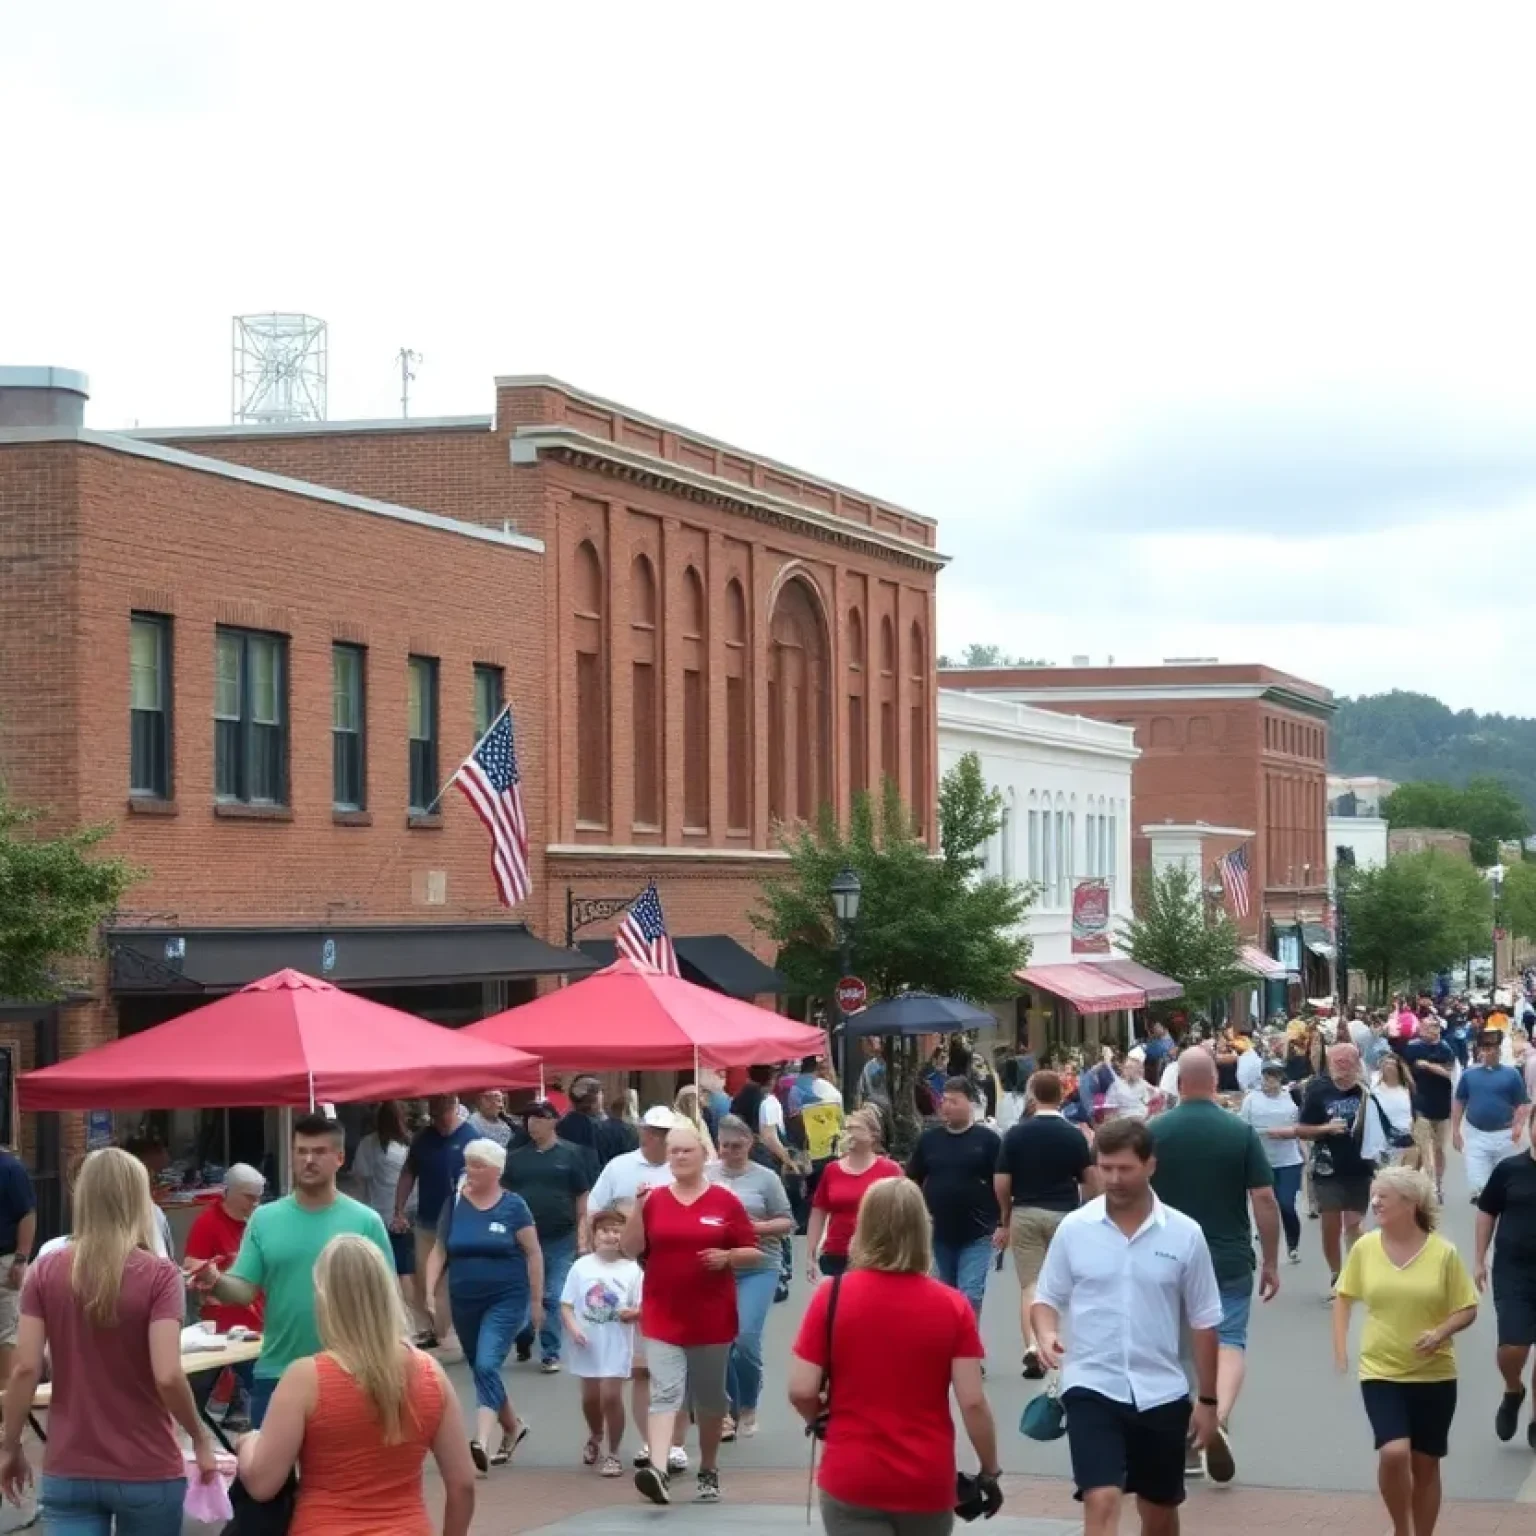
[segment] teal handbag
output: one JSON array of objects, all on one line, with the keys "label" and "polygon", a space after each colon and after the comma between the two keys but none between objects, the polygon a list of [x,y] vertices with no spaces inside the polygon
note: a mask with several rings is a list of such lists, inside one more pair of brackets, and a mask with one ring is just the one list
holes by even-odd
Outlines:
[{"label": "teal handbag", "polygon": [[1058,1397],[1059,1381],[1054,1372],[1045,1389],[1027,1403],[1021,1415],[1020,1432],[1032,1440],[1047,1442],[1061,1438],[1066,1432],[1066,1412]]}]

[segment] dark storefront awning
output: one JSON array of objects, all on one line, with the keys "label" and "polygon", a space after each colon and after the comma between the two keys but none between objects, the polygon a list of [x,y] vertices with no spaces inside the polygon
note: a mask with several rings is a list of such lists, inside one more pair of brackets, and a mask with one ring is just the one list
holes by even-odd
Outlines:
[{"label": "dark storefront awning", "polygon": [[[673,942],[684,978],[709,987],[733,997],[746,999],[762,994],[783,995],[789,990],[785,978],[773,968],[766,965],[734,938],[720,934],[697,936],[674,936]],[[617,955],[614,941],[610,938],[579,941],[578,949],[600,966],[612,965]]]},{"label": "dark storefront awning", "polygon": [[1117,979],[1144,991],[1148,1002],[1176,1001],[1184,995],[1184,989],[1179,982],[1133,960],[1121,956],[1103,960],[1091,960],[1087,962]]},{"label": "dark storefront awning", "polygon": [[304,929],[135,927],[108,930],[111,988],[118,993],[229,991],[284,968],[292,968],[344,987],[442,984],[476,979],[507,980],[543,975],[584,974],[594,967],[584,955],[540,941],[521,924],[415,924]]},{"label": "dark storefront awning", "polygon": [[1331,960],[1335,954],[1335,948],[1327,929],[1319,924],[1304,924],[1302,928],[1302,936],[1307,949],[1321,958]]}]

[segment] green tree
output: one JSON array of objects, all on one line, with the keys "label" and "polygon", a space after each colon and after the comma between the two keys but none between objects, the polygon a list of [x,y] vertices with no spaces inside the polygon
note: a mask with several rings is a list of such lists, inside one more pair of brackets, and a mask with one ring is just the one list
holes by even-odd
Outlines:
[{"label": "green tree", "polygon": [[974,668],[991,667],[1044,667],[1052,665],[1049,661],[1028,659],[1011,655],[998,646],[972,643],[965,647],[957,660],[942,652],[936,660],[940,668],[964,667]]},{"label": "green tree", "polygon": [[[777,964],[794,991],[816,1001],[829,999],[841,971],[830,892],[831,880],[845,866],[857,871],[862,887],[859,914],[850,939],[853,970],[866,982],[873,1000],[915,989],[982,1002],[1015,994],[1015,972],[1027,963],[1030,943],[1021,926],[1033,896],[1032,887],[986,873],[986,845],[1001,829],[1002,799],[986,786],[976,754],[966,754],[944,775],[939,788],[939,856],[933,856],[894,784],[886,780],[880,798],[858,794],[846,830],[826,808],[816,827],[781,828],[778,841],[789,859],[788,873],[764,881],[751,922],[778,946]],[[901,1139],[912,1131],[912,1083],[917,1075],[913,1041],[894,1042],[889,1054],[890,1087]]]},{"label": "green tree", "polygon": [[1343,871],[1338,898],[1347,924],[1348,958],[1352,967],[1364,971],[1377,997],[1384,997],[1396,986],[1414,986],[1472,953],[1485,951],[1491,940],[1492,908],[1489,884],[1473,865],[1435,849],[1395,858],[1380,867]]},{"label": "green tree", "polygon": [[68,973],[97,952],[99,927],[118,905],[126,889],[141,876],[125,860],[93,857],[92,852],[111,832],[106,826],[48,836],[36,832],[37,813],[12,802],[0,785],[0,998],[42,1000],[62,995],[72,978]]},{"label": "green tree", "polygon": [[1472,857],[1477,864],[1487,866],[1497,862],[1500,841],[1522,840],[1531,834],[1532,822],[1522,802],[1500,779],[1485,776],[1471,778],[1463,789],[1436,780],[1402,784],[1383,801],[1382,812],[1392,827],[1445,828],[1469,833]]},{"label": "green tree", "polygon": [[1499,899],[1498,916],[1501,924],[1518,937],[1529,940],[1536,939],[1536,863],[1524,861],[1506,866]]},{"label": "green tree", "polygon": [[1145,872],[1137,883],[1133,919],[1122,927],[1120,942],[1132,959],[1183,984],[1185,996],[1181,1003],[1152,1004],[1154,1014],[1185,1006],[1209,1010],[1214,1001],[1252,983],[1253,977],[1239,964],[1240,937],[1232,919],[1219,909],[1207,911],[1196,873],[1181,865],[1170,865],[1155,873]]}]

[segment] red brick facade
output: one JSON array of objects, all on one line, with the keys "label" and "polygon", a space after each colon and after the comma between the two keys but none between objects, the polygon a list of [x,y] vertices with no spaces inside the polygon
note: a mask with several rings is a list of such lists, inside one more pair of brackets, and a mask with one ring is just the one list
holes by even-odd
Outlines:
[{"label": "red brick facade", "polygon": [[[852,789],[889,772],[933,829],[935,799],[933,585],[939,564],[933,523],[545,380],[500,381],[494,420],[305,430],[0,440],[0,564],[7,598],[0,620],[0,767],[13,794],[63,826],[114,823],[110,846],[147,871],[128,896],[129,919],[212,926],[500,921],[483,832],[456,792],[433,817],[408,816],[408,657],[437,661],[439,773],[444,782],[473,743],[474,667],[500,667],[514,711],[532,841],[533,897],[512,916],[555,945],[564,943],[565,893],[618,894],[656,878],[673,933],[725,933],[763,953],[747,917],[763,874],[777,867],[773,819],[811,813],[823,798],[846,811]],[[215,633],[222,625],[286,637],[288,795],[280,808],[220,804],[214,786]],[[129,795],[129,624],[134,612],[164,617],[171,637],[171,791],[164,800]],[[366,810],[338,813],[332,799],[332,645],[366,651]],[[69,1012],[65,1053],[115,1032],[111,1002]]]},{"label": "red brick facade", "polygon": [[[1320,921],[1328,882],[1326,835],[1327,733],[1335,705],[1328,690],[1264,666],[1209,664],[1154,667],[945,669],[942,686],[998,692],[1043,707],[1132,725],[1141,754],[1134,766],[1132,782],[1133,856],[1141,863],[1148,853],[1140,828],[1157,822],[1204,823],[1252,830],[1251,880],[1265,900],[1253,903],[1246,929],[1262,939],[1265,910],[1282,926],[1302,920]],[[1239,839],[1213,840],[1206,853],[1218,857]]]}]

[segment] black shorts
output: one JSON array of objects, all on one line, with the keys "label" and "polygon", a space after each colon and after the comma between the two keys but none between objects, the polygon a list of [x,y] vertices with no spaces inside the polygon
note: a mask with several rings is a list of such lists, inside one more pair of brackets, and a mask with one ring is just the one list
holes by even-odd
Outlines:
[{"label": "black shorts", "polygon": [[1491,1286],[1497,1325],[1497,1344],[1501,1347],[1527,1347],[1536,1345],[1536,1276],[1512,1276],[1495,1264]]},{"label": "black shorts", "polygon": [[1177,1506],[1185,1500],[1184,1469],[1192,1404],[1186,1396],[1143,1412],[1085,1388],[1074,1387],[1062,1395],[1077,1500],[1095,1488],[1115,1487],[1160,1506]]},{"label": "black shorts", "polygon": [[1361,1381],[1361,1394],[1378,1450],[1390,1442],[1407,1440],[1413,1452],[1433,1458],[1444,1458],[1448,1452],[1449,1434],[1457,1402],[1457,1381],[1453,1380],[1426,1382],[1405,1382],[1375,1379]]},{"label": "black shorts", "polygon": [[1372,1174],[1356,1175],[1332,1175],[1321,1177],[1314,1175],[1312,1185],[1313,1197],[1320,1212],[1364,1214],[1369,1208]]}]

